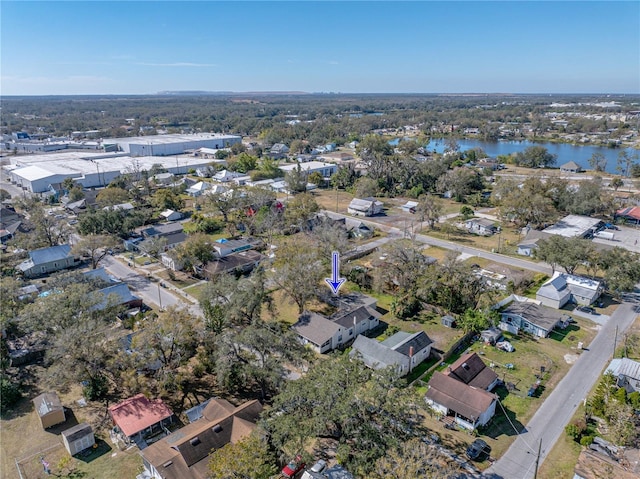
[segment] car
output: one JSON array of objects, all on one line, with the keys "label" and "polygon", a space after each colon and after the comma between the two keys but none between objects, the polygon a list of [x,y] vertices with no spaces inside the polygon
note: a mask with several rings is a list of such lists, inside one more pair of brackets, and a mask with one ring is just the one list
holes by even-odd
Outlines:
[{"label": "car", "polygon": [[320,459],[308,470],[315,473],[321,473],[326,468],[327,464],[325,460]]},{"label": "car", "polygon": [[71,219],[73,220],[68,221],[69,226],[74,225],[78,223],[78,220],[74,219]]},{"label": "car", "polygon": [[477,460],[486,454],[488,456],[490,452],[491,448],[489,446],[484,440],[480,439],[476,439],[470,444],[466,450],[466,454],[469,459],[473,460]]},{"label": "car", "polygon": [[297,455],[294,459],[289,462],[281,471],[283,476],[287,478],[294,478],[298,473],[304,469],[306,465],[301,456]]},{"label": "car", "polygon": [[597,314],[596,310],[594,308],[587,306],[579,306],[575,308],[577,309],[575,310],[590,314]]}]

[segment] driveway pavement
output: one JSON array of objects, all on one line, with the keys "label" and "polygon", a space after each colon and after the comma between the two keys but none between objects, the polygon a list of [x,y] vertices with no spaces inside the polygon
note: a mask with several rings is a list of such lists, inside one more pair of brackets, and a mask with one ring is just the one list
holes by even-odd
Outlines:
[{"label": "driveway pavement", "polygon": [[587,350],[583,352],[564,378],[560,381],[504,455],[485,471],[486,478],[522,479],[534,478],[535,464],[539,441],[541,441],[540,465],[544,461],[578,407],[601,376],[603,370],[611,358],[614,348],[614,338],[616,334],[616,326],[618,341],[640,313],[640,305],[627,302],[621,304],[610,318],[601,328]]}]

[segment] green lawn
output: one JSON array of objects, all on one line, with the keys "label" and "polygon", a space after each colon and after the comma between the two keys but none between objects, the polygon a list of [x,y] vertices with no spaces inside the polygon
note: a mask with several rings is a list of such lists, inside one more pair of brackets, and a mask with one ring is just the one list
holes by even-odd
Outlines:
[{"label": "green lawn", "polygon": [[187,293],[195,298],[199,301],[201,300],[201,296],[207,285],[206,283],[200,283],[202,284],[197,284],[184,287],[183,290]]}]

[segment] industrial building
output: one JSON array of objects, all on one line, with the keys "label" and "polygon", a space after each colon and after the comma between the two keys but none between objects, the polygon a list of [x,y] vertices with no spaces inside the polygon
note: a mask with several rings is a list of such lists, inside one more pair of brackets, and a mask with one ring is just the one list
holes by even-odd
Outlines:
[{"label": "industrial building", "polygon": [[241,136],[207,133],[199,134],[181,134],[151,135],[147,136],[104,139],[102,143],[105,150],[115,149],[129,154],[134,157],[180,155],[188,151],[203,148],[218,149],[227,148],[236,143],[241,143]]},{"label": "industrial building", "polygon": [[135,157],[122,153],[110,153],[112,154],[68,151],[42,155],[15,156],[11,158],[12,165],[3,166],[10,181],[23,189],[32,193],[42,193],[50,191],[50,185],[60,184],[67,178],[71,178],[84,188],[102,187],[107,185],[121,174],[139,172],[144,170],[149,171],[154,165],[158,165],[173,174],[185,174],[190,170],[205,167],[210,163],[208,159],[190,156],[153,156]]}]

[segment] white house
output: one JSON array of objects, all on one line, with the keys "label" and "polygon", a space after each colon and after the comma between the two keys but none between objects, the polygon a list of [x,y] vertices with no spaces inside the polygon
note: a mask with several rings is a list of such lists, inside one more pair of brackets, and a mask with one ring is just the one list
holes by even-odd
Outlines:
[{"label": "white house", "polygon": [[571,302],[582,305],[589,305],[595,302],[599,298],[603,291],[603,287],[600,281],[584,278],[583,277],[556,272],[550,280],[546,282],[541,286],[536,294],[536,300],[540,301],[543,305],[559,309],[563,307],[567,302]]},{"label": "white house", "polygon": [[239,177],[244,176],[244,174],[230,171],[225,169],[218,172],[212,176],[213,179],[219,182],[225,183],[230,182]]},{"label": "white house", "polygon": [[362,199],[354,198],[350,203],[348,207],[348,213],[357,216],[371,216],[379,214],[383,211],[383,203],[373,198],[366,198]]},{"label": "white house", "polygon": [[170,221],[176,221],[182,219],[183,216],[182,213],[169,209],[167,209],[160,214],[165,220]]},{"label": "white house", "polygon": [[472,233],[484,236],[490,236],[496,233],[499,229],[495,226],[495,222],[491,220],[483,218],[474,218],[466,221],[465,225],[468,231]]},{"label": "white house", "polygon": [[311,161],[309,162],[284,165],[280,165],[279,168],[284,174],[288,173],[296,169],[300,166],[302,172],[308,175],[315,172],[319,172],[324,178],[329,178],[336,173],[338,168],[336,164],[322,162],[318,161]]},{"label": "white house", "polygon": [[211,186],[211,184],[206,182],[200,181],[187,189],[185,192],[189,195],[193,197],[198,197],[205,193]]},{"label": "white house", "polygon": [[430,407],[445,416],[451,417],[454,422],[463,428],[471,431],[487,424],[495,414],[497,396],[483,389],[470,386],[459,380],[436,371],[431,378],[428,384],[428,390],[425,396],[425,400]]}]

